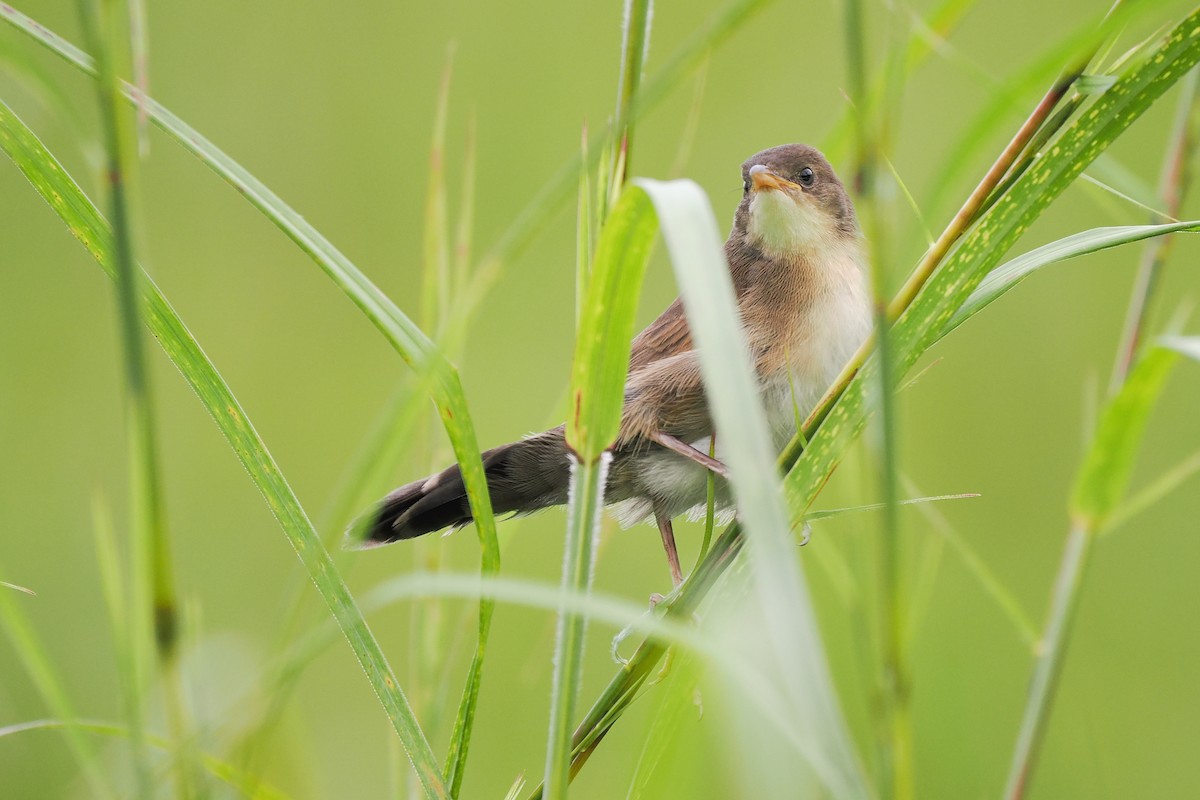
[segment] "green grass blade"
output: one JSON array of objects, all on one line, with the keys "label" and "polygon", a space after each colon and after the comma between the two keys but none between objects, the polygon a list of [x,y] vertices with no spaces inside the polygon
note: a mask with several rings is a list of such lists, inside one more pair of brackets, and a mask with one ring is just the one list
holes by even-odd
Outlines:
[{"label": "green grass blade", "polygon": [[[564,608],[559,609],[552,677],[548,738],[544,780],[546,797],[555,800],[566,798],[570,779],[571,727],[583,672],[584,637],[587,617]],[[586,594],[590,590],[594,569],[596,547],[599,537],[604,490],[611,454],[603,453],[596,461],[583,461],[573,456],[567,529],[561,585],[564,592],[572,590]]]},{"label": "green grass blade", "polygon": [[[345,635],[409,755],[429,797],[447,797],[441,770],[384,656],[308,518],[274,460],[233,394],[168,302],[147,276],[142,281],[145,321],[150,330],[206,408],[257,486]],[[109,228],[99,212],[36,137],[6,106],[0,103],[0,146],[111,279],[116,275],[111,256]]]},{"label": "green grass blade", "polygon": [[1120,390],[1103,412],[1092,444],[1077,477],[1071,504],[1071,515],[1089,530],[1100,530],[1123,498],[1127,488],[1135,456],[1151,411],[1165,384],[1167,376],[1176,358],[1174,353],[1165,348],[1157,348],[1149,353],[1137,364]]},{"label": "green grass blade", "polygon": [[613,132],[621,157],[614,162],[614,173],[611,180],[610,189],[613,195],[618,195],[625,183],[631,158],[634,124],[638,98],[645,62],[649,52],[654,0],[625,0],[623,22],[622,63],[619,81],[618,101]]},{"label": "green grass blade", "polygon": [[[569,417],[565,436],[572,451],[572,470],[562,580],[563,591],[588,592],[592,580],[606,477],[611,456],[606,452],[618,436],[636,312],[657,224],[652,205],[644,192],[633,190],[623,193],[603,225],[581,314],[571,381]],[[587,619],[563,609],[558,616],[544,785],[547,797],[556,799],[567,796],[571,750],[571,726],[582,675],[583,641]]]},{"label": "green grass blade", "polygon": [[[76,715],[67,693],[40,638],[13,593],[0,590],[0,624],[36,690],[52,714],[64,720],[76,719]],[[115,796],[113,789],[107,782],[98,764],[98,755],[91,742],[74,727],[65,727],[64,732],[68,748],[80,768],[90,792],[97,797],[110,798]],[[5,583],[6,588],[14,585]]]},{"label": "green grass blade", "polygon": [[967,300],[954,314],[944,331],[944,336],[1003,295],[1030,274],[1045,266],[1110,248],[1177,232],[1192,232],[1200,230],[1200,219],[1166,224],[1096,228],[1069,236],[1035,249],[993,269],[980,283]]},{"label": "green grass blade", "polygon": [[[186,754],[187,725],[181,704],[171,701],[184,695],[174,663],[179,632],[177,603],[163,496],[153,389],[146,355],[140,298],[142,274],[135,261],[131,197],[137,192],[128,120],[122,113],[118,68],[127,23],[115,3],[79,4],[83,25],[97,53],[97,89],[106,162],[104,174],[112,223],[108,255],[114,266],[125,390],[125,416],[130,493],[130,626],[129,686],[148,686],[155,673],[152,659],[155,655],[165,694],[168,724],[175,746]],[[197,791],[194,768],[185,756],[173,771],[175,793],[183,800],[188,800]],[[131,717],[135,750],[145,750],[144,724],[139,707]],[[138,792],[144,799],[154,795],[147,770],[138,768]],[[134,702],[138,707],[145,703],[139,687]],[[145,757],[137,757],[138,764],[145,766]]]},{"label": "green grass blade", "polygon": [[571,377],[570,410],[566,431],[567,441],[583,462],[594,462],[615,440],[619,429],[622,400],[630,355],[634,321],[643,278],[658,225],[653,207],[643,191],[626,191],[612,210],[603,228],[593,263],[592,276],[584,305]]},{"label": "green grass blade", "polygon": [[423,238],[423,274],[420,319],[425,330],[435,330],[438,322],[447,319],[450,298],[450,256],[448,242],[448,217],[445,167],[446,163],[445,148],[447,121],[454,52],[452,47],[447,54],[438,92],[429,158],[429,172],[425,201],[425,228]]},{"label": "green grass blade", "polygon": [[699,352],[706,393],[747,531],[755,608],[769,634],[766,649],[785,679],[786,715],[802,722],[800,753],[835,797],[865,797],[870,795],[833,685],[811,601],[798,563],[781,494],[768,425],[738,314],[736,299],[717,224],[706,194],[692,181],[659,182],[639,179],[635,185],[650,195],[661,224],[689,322]]}]

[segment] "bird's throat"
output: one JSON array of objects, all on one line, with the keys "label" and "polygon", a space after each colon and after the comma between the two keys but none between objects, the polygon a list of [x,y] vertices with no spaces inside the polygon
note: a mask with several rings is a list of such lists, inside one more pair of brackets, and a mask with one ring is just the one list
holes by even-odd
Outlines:
[{"label": "bird's throat", "polygon": [[797,255],[823,251],[834,245],[839,237],[831,220],[816,207],[815,203],[803,197],[796,199],[781,191],[759,191],[750,201],[747,231],[752,241],[769,257],[775,259],[789,259]]}]

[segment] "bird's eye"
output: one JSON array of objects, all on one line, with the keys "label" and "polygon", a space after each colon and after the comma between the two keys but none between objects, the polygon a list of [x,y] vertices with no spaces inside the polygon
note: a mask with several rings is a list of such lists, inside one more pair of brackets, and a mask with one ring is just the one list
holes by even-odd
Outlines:
[{"label": "bird's eye", "polygon": [[799,183],[805,187],[810,187],[813,185],[815,177],[812,168],[805,167],[799,174]]}]

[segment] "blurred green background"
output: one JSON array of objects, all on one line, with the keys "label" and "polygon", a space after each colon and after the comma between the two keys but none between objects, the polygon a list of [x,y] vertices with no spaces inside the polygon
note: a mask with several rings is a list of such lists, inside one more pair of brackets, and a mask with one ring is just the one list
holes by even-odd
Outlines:
[{"label": "blurred green background", "polygon": [[[149,3],[151,94],[218,144],[294,206],[414,317],[419,309],[424,196],[437,87],[450,42],[456,47],[446,154],[453,210],[469,121],[478,133],[476,252],[491,246],[549,177],[578,151],[581,124],[600,130],[613,108],[620,55],[620,2],[502,3]],[[92,496],[103,495],[122,529],[127,503],[120,358],[112,288],[87,254],[5,160],[0,180],[0,578],[35,589],[37,597],[20,596],[83,717],[119,719],[118,681],[94,553]],[[1066,531],[1066,499],[1095,405],[1108,378],[1139,250],[1130,246],[1047,269],[935,349],[938,365],[901,397],[901,465],[923,494],[982,493],[939,509],[1040,624]],[[407,368],[315,265],[225,184],[154,129],[143,169],[138,230],[141,259],[231,385],[314,520]],[[1200,794],[1199,582],[1200,496],[1193,480],[1098,546],[1032,797],[1180,797]],[[263,704],[250,685],[268,653],[300,566],[269,512],[199,404],[159,352],[153,351],[169,523],[195,653],[189,659],[201,719],[247,719]],[[697,179],[724,222],[740,198],[739,163],[755,151],[790,140],[823,144],[847,102],[840,3],[770,2],[712,54],[694,143],[678,158],[695,85],[687,80],[639,123],[630,174]],[[913,641],[918,785],[920,797],[995,797],[1002,787],[1029,677],[1029,648],[949,549]],[[460,366],[482,445],[493,446],[558,421],[573,345],[575,209],[565,205],[532,247],[507,264],[472,322]],[[1103,14],[1107,1],[981,0],[905,86],[892,162],[920,203],[950,146],[1011,77]],[[267,777],[295,797],[385,797],[398,754],[393,734],[344,641],[335,643],[304,674],[268,762]],[[554,618],[543,612],[501,605],[496,616],[464,797],[501,797],[519,772],[537,779],[543,763]],[[67,116],[7,64],[0,66],[0,91],[96,199],[100,159],[93,84],[7,27],[0,28],[0,53],[37,65],[70,101]],[[656,797],[759,797],[744,783],[709,716],[685,724],[654,784]],[[0,793],[5,797],[74,797],[85,791],[59,733],[34,732],[0,738]],[[1181,363],[1153,419],[1135,475],[1135,486],[1195,451],[1200,440],[1200,367]],[[614,533],[601,550],[596,587],[638,602],[670,585],[658,538],[649,527]],[[573,797],[623,797],[655,703],[645,699],[619,724],[582,774]],[[564,514],[559,509],[501,528],[505,574],[558,582]],[[1146,213],[1077,184],[1049,211],[1012,254],[1088,227],[1145,222]],[[823,572],[800,553],[811,575],[848,711],[863,737],[870,701],[850,666],[853,634]],[[1178,87],[1111,149],[1113,157],[1151,186],[1157,181]],[[721,3],[658,2],[647,72],[652,75]],[[942,206],[921,208],[938,231],[1040,95],[1020,94]],[[0,727],[49,715],[10,646],[0,644]],[[1197,297],[1199,241],[1183,236],[1171,256],[1155,325]],[[445,601],[444,671],[454,698],[471,653],[471,605]],[[350,581],[357,592],[414,567],[413,549],[402,545],[355,556]],[[412,611],[394,605],[369,620],[407,687]],[[866,514],[817,526],[810,548],[837,536],[850,556],[864,553],[877,520]],[[588,703],[612,673],[608,628],[591,627],[582,701]],[[875,500],[870,480],[851,462],[831,482],[821,504],[835,507]],[[78,44],[82,39],[73,3],[27,0],[19,8]],[[424,475],[447,458],[443,438],[419,436],[393,484]],[[647,322],[676,294],[663,254],[652,264],[641,312]],[[467,530],[443,541],[446,564],[462,571],[478,565],[476,538]],[[914,264],[924,244],[913,216],[891,259],[898,276]],[[937,535],[920,514],[903,511],[903,535],[915,543]],[[444,752],[451,710],[428,722],[435,752]],[[1140,34],[1188,7],[1163,1]],[[680,529],[685,564],[695,557],[699,526]],[[872,34],[882,42],[883,3],[869,2]],[[925,14],[932,2],[900,4],[898,14]],[[1200,217],[1200,202],[1185,202],[1183,218]]]}]

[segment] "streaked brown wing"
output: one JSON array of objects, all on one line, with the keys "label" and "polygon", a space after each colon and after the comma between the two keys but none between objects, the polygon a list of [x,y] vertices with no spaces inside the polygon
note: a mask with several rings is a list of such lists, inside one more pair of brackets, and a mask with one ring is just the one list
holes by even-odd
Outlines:
[{"label": "streaked brown wing", "polygon": [[631,345],[630,368],[631,373],[653,362],[692,349],[692,342],[681,300],[677,298],[662,314],[635,337]]}]

